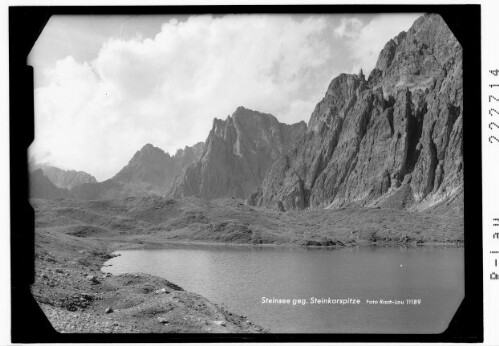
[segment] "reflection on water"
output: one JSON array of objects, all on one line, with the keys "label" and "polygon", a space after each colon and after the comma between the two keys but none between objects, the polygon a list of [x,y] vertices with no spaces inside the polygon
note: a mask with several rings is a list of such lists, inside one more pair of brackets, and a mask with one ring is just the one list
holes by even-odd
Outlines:
[{"label": "reflection on water", "polygon": [[[263,248],[208,246],[172,246],[164,249],[148,249],[118,251],[121,255],[105,263],[113,265],[102,269],[115,274],[129,272],[142,272],[163,277],[187,290],[198,293],[212,301],[224,305],[234,312],[248,317],[254,322],[270,329],[274,332],[319,333],[439,333],[445,330],[464,296],[464,249],[432,247],[400,249],[368,247],[350,248],[335,250],[292,248]],[[360,304],[311,304],[311,297],[329,299],[360,299]],[[273,299],[291,299],[289,304],[262,304],[262,297]],[[293,299],[303,299],[300,303],[293,305]],[[407,299],[416,299],[410,306]],[[405,304],[395,304],[395,300]]]}]

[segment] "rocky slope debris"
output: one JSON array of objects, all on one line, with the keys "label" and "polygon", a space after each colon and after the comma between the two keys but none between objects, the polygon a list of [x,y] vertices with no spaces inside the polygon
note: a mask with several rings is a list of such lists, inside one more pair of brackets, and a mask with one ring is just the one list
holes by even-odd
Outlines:
[{"label": "rocky slope debris", "polygon": [[[104,262],[113,257],[111,245],[107,239],[75,237],[64,233],[61,228],[36,227],[35,232],[36,241],[35,252],[35,281],[31,288],[31,292],[55,330],[62,333],[247,333],[259,333],[268,331],[243,317],[235,314],[197,294],[185,291],[177,285],[159,277],[139,273],[133,274],[113,275],[100,271]],[[78,202],[91,204],[94,202],[80,201]],[[43,201],[43,203],[52,203],[55,201]]]},{"label": "rocky slope debris", "polygon": [[210,199],[226,197],[246,198],[262,181],[268,168],[282,155],[289,151],[306,129],[306,124],[302,122],[291,125],[280,123],[274,116],[240,107],[225,120],[215,119],[211,130],[208,136],[202,156],[173,181],[170,196],[177,197],[195,196]]},{"label": "rocky slope debris", "polygon": [[332,80],[323,99],[318,103],[310,118],[307,130],[292,151],[278,159],[268,171],[261,185],[248,199],[248,204],[281,210],[322,207],[337,208],[345,206],[388,206],[395,208],[423,210],[460,194],[463,188],[462,137],[463,98],[462,93],[462,48],[441,17],[433,13],[419,17],[407,32],[403,32],[386,44],[380,54],[375,68],[366,79],[362,72],[357,75],[342,74]]}]

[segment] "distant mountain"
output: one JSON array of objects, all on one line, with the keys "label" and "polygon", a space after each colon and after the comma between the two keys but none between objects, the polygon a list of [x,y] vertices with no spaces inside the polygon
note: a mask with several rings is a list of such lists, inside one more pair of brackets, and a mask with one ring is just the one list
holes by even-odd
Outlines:
[{"label": "distant mountain", "polygon": [[226,120],[214,119],[213,126],[207,138],[202,156],[185,170],[173,183],[169,194],[174,197],[180,197],[195,196],[210,199],[225,197],[247,198],[252,191],[261,184],[267,170],[279,157],[289,151],[306,130],[306,124],[302,122],[291,125],[280,123],[274,116],[239,107],[232,116],[228,116]]},{"label": "distant mountain", "polygon": [[171,156],[160,149],[149,144],[145,145],[142,149],[135,154],[127,165],[111,179],[117,182],[120,182],[124,184],[140,186],[146,190],[152,190],[163,193],[169,188],[173,179],[187,166],[200,156],[203,147],[203,143],[199,143],[192,147],[187,147],[183,150],[178,150],[175,156]]},{"label": "distant mountain", "polygon": [[196,160],[200,155],[204,144],[200,142],[193,146],[178,150],[176,154],[172,156],[160,149],[150,144],[146,144],[143,148],[136,152],[127,165],[120,170],[114,177],[103,182],[97,183],[87,183],[76,186],[71,190],[77,198],[86,199],[116,198],[130,196],[144,196],[150,194],[164,195],[169,188],[174,178],[181,173],[184,168]]},{"label": "distant mountain", "polygon": [[94,176],[82,171],[68,170],[64,170],[53,166],[42,164],[36,164],[32,167],[35,169],[41,169],[46,177],[56,186],[62,188],[70,189],[77,185],[85,183],[96,183],[97,181]]},{"label": "distant mountain", "polygon": [[29,173],[29,183],[30,187],[29,192],[29,197],[33,198],[47,199],[62,198],[60,197],[67,198],[73,197],[70,191],[64,188],[60,188],[53,184],[51,180],[46,177],[41,169],[37,169]]},{"label": "distant mountain", "polygon": [[322,207],[337,208],[345,206],[382,206],[397,208],[424,210],[446,201],[459,201],[463,187],[462,141],[463,131],[462,47],[439,15],[429,14],[418,18],[409,30],[389,41],[380,53],[376,66],[367,80],[361,71],[358,75],[342,74],[332,80],[323,99],[318,103],[310,118],[307,130],[293,150],[278,160],[268,171],[262,184],[248,199],[248,204],[283,210]]}]

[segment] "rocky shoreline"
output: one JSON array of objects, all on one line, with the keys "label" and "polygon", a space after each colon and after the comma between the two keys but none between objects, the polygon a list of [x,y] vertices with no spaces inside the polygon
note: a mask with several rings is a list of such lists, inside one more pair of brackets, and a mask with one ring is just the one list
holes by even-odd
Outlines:
[{"label": "rocky shoreline", "polygon": [[63,333],[262,333],[268,330],[254,324],[245,317],[237,315],[195,293],[185,291],[180,287],[164,279],[140,273],[133,274],[113,275],[100,271],[104,262],[111,258],[110,252],[115,251],[113,245],[97,240],[82,240],[75,237],[56,233],[46,229],[36,229],[35,267],[36,273],[35,282],[32,287],[32,294],[56,331]]},{"label": "rocky shoreline", "polygon": [[333,250],[348,247],[401,247],[405,248],[422,247],[464,248],[464,241],[446,242],[418,242],[384,241],[374,242],[358,240],[347,244],[339,245],[328,245],[327,242],[318,244],[313,242],[304,245],[292,244],[262,244],[240,243],[230,243],[218,242],[169,240],[160,242],[148,241],[141,241],[141,243],[122,242],[114,244],[116,251],[124,250],[143,249],[147,250],[154,249],[165,249],[177,246],[202,247],[225,247],[248,248],[290,248],[313,249],[324,249]]}]

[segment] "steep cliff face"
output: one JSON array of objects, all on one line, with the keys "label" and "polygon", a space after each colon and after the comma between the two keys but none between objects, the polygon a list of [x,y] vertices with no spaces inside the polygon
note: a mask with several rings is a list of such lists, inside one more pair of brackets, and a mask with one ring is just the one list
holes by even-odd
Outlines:
[{"label": "steep cliff face", "polygon": [[204,146],[204,142],[200,142],[191,147],[187,146],[183,149],[178,149],[174,157],[175,162],[177,167],[177,171],[174,178],[183,170],[201,157],[203,152]]},{"label": "steep cliff face", "polygon": [[275,160],[290,149],[307,128],[304,122],[292,125],[280,124],[274,116],[239,107],[234,113],[225,120],[215,119],[209,135],[201,158],[190,166],[173,182],[170,195],[177,197],[195,196],[210,199],[224,197],[232,197],[245,198],[261,184],[267,170]]},{"label": "steep cliff face", "polygon": [[403,32],[387,43],[381,52],[375,68],[367,80],[361,72],[357,75],[341,74],[331,82],[324,98],[319,102],[311,116],[307,130],[293,150],[278,160],[269,170],[261,186],[248,199],[248,204],[281,209],[316,207],[379,206],[421,210],[431,207],[460,193],[463,185],[462,154],[462,48],[441,17],[437,15],[425,15],[416,20],[407,33]]},{"label": "steep cliff face", "polygon": [[145,145],[141,150],[137,151],[128,164],[124,167],[112,178],[100,183],[87,183],[76,186],[71,190],[77,198],[91,200],[91,199],[112,198],[116,198],[128,196],[141,196],[153,193],[161,195],[165,193],[169,188],[174,178],[181,173],[183,169],[200,157],[204,143],[198,143],[192,147],[187,147],[178,150],[176,154],[172,156],[160,149],[150,144]]}]

